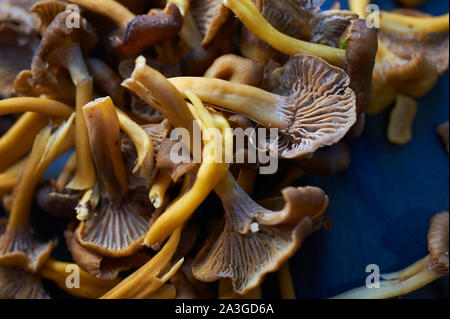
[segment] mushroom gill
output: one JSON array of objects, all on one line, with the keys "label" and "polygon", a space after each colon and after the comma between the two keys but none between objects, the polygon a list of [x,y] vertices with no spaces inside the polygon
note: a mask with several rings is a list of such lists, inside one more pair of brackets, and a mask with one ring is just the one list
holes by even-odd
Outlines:
[{"label": "mushroom gill", "polygon": [[82,221],[75,232],[78,242],[86,248],[104,256],[115,258],[131,256],[142,248],[142,240],[149,227],[149,216],[153,211],[134,198],[135,193],[131,192],[128,187],[129,178],[121,152],[120,130],[119,117],[110,97],[106,97],[91,102],[82,107],[89,134],[89,140],[99,182],[100,192],[100,203],[90,218],[86,221]]},{"label": "mushroom gill", "polygon": [[30,273],[21,269],[9,267],[0,266],[0,299],[50,299],[50,298],[43,286],[39,276]]},{"label": "mushroom gill", "polygon": [[35,190],[42,177],[50,164],[56,156],[59,148],[66,137],[74,119],[73,114],[68,121],[62,125],[52,134],[50,125],[41,131],[36,138],[30,157],[15,189],[11,210],[8,221],[2,219],[0,227],[0,266],[20,267],[28,271],[35,273],[41,268],[50,254],[53,248],[53,242],[41,243],[34,238],[33,232],[29,224],[29,218],[31,206]]},{"label": "mushroom gill", "polygon": [[296,188],[291,187],[283,191],[285,206],[280,205],[280,201],[273,201],[269,203],[274,210],[267,209],[254,202],[237,183],[229,173],[218,185],[215,190],[217,195],[221,198],[225,211],[225,225],[221,234],[213,234],[196,257],[193,266],[193,275],[200,280],[210,282],[223,278],[231,278],[233,285],[234,291],[240,294],[245,294],[252,289],[258,286],[268,273],[275,271],[295,253],[305,239],[314,230],[321,226],[321,217],[328,205],[328,198],[322,190],[314,187]]},{"label": "mushroom gill", "polygon": [[273,155],[285,158],[296,158],[312,152],[324,146],[334,144],[343,138],[356,121],[356,101],[355,94],[350,88],[350,79],[344,71],[315,56],[299,54],[291,57],[283,67],[271,64],[266,67],[265,78],[265,86],[270,92],[246,85],[237,84],[217,79],[213,79],[186,77],[172,78],[168,80],[181,92],[192,91],[204,102],[244,115],[268,128],[277,128],[280,132],[278,141],[269,141],[268,146]]}]

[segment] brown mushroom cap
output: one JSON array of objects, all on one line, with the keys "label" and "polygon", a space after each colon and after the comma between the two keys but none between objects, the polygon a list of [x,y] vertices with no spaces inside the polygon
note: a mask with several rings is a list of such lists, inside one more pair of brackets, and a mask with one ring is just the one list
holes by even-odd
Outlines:
[{"label": "brown mushroom cap", "polygon": [[434,263],[436,263],[437,270],[444,274],[448,275],[449,271],[449,212],[444,212],[434,216],[431,220],[428,235],[428,247],[429,251]]},{"label": "brown mushroom cap", "polygon": [[[287,188],[283,192],[285,207],[278,211],[272,211],[257,204],[236,184],[233,188],[233,194],[217,193],[221,198],[224,206],[226,222],[222,233],[216,232],[207,240],[204,246],[195,259],[192,269],[194,276],[201,281],[211,282],[223,278],[228,278],[232,280],[235,293],[244,294],[259,285],[267,274],[278,269],[287,259],[291,257],[300,246],[303,241],[318,225],[317,221],[328,205],[328,199],[322,190],[313,187],[301,188]],[[269,206],[275,206],[279,209],[279,200],[269,202]]]},{"label": "brown mushroom cap", "polygon": [[[380,31],[378,35],[380,39],[387,48],[399,57],[406,60],[413,59],[413,56],[420,54],[428,61],[427,64],[436,68],[438,75],[442,75],[448,68],[449,64],[449,31],[436,34],[404,33],[393,33],[384,31]],[[396,12],[406,15],[421,17],[431,16],[416,10],[411,10],[403,9],[401,10],[396,10]],[[425,65],[421,68],[425,69]]]},{"label": "brown mushroom cap", "polygon": [[212,41],[222,26],[227,21],[230,14],[228,9],[223,5],[221,0],[191,0],[189,10],[197,26],[199,31],[203,38],[202,43],[202,47],[207,47]]},{"label": "brown mushroom cap", "polygon": [[55,186],[55,182],[51,180],[42,184],[38,189],[36,193],[36,199],[41,208],[50,214],[56,217],[65,218],[70,218],[75,216],[75,209],[81,196],[80,193],[74,193],[70,192],[64,193],[58,192]]},{"label": "brown mushroom cap", "polygon": [[20,269],[8,267],[0,267],[0,299],[51,299],[45,290],[39,277],[28,272]]},{"label": "brown mushroom cap", "polygon": [[291,57],[283,67],[277,67],[273,65],[267,65],[264,78],[265,82],[264,87],[274,93],[290,98],[283,112],[286,120],[291,123],[287,129],[281,130],[282,134],[278,143],[279,155],[284,158],[294,158],[311,153],[324,146],[331,145],[339,141],[348,131],[356,121],[356,99],[355,94],[350,88],[350,79],[344,71],[327,63],[323,60],[314,56],[304,55],[296,55]]},{"label": "brown mushroom cap", "polygon": [[353,19],[350,23],[341,41],[347,41],[348,45],[346,51],[346,65],[344,68],[349,76],[351,81],[350,86],[356,95],[356,105],[358,114],[365,112],[370,103],[372,88],[372,74],[378,47],[377,34],[375,29],[366,27],[366,21],[361,19]]},{"label": "brown mushroom cap", "polygon": [[264,69],[262,64],[258,62],[232,54],[228,54],[217,58],[205,73],[203,77],[212,78],[217,78],[228,81],[238,83],[259,87],[263,80]]},{"label": "brown mushroom cap", "polygon": [[97,37],[92,28],[85,19],[80,17],[80,28],[67,28],[66,21],[68,15],[80,13],[73,13],[65,11],[58,14],[48,26],[41,40],[40,44],[33,57],[31,69],[34,81],[39,83],[43,77],[54,83],[58,82],[55,75],[60,68],[67,68],[73,61],[70,60],[71,56],[67,53],[77,44],[86,52],[90,49],[97,43]]},{"label": "brown mushroom cap", "polygon": [[30,12],[36,14],[39,21],[39,31],[42,36],[45,32],[45,31],[48,26],[58,14],[66,10],[67,5],[68,4],[62,1],[48,0],[43,0],[45,1],[40,1],[35,4],[30,8]]},{"label": "brown mushroom cap", "polygon": [[317,14],[314,17],[311,21],[311,42],[323,44],[334,47],[339,47],[342,35],[345,33],[352,20],[358,19],[358,15],[350,11],[344,10],[327,10],[325,11],[321,11]]},{"label": "brown mushroom cap", "polygon": [[8,226],[7,220],[2,219],[0,222],[0,266],[19,267],[24,269],[32,273],[37,273],[44,265],[54,247],[53,241],[49,241],[48,243],[38,243],[31,233],[31,230],[20,227],[17,228]]},{"label": "brown mushroom cap", "polygon": [[149,255],[139,252],[129,257],[117,258],[109,258],[98,254],[82,246],[76,239],[77,236],[70,230],[66,230],[64,234],[68,248],[75,262],[83,269],[90,274],[100,279],[108,280],[112,280],[117,278],[120,272],[139,267],[146,263],[150,257]]},{"label": "brown mushroom cap", "polygon": [[152,13],[145,15],[139,15],[129,22],[122,40],[119,40],[112,38],[114,48],[122,54],[127,55],[137,54],[152,46],[167,40],[175,38],[179,33],[182,27],[183,22],[183,18],[177,6],[171,2],[169,2],[164,10],[156,10]]}]

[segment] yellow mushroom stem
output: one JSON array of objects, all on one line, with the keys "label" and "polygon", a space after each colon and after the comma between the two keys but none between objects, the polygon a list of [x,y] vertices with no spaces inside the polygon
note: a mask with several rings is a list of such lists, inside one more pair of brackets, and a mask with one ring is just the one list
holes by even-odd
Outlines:
[{"label": "yellow mushroom stem", "polygon": [[135,173],[139,170],[139,175],[144,178],[150,178],[152,171],[154,160],[154,153],[153,144],[151,138],[140,125],[130,119],[130,117],[120,110],[116,108],[117,113],[121,130],[127,134],[132,141],[137,151],[137,162],[132,172]]},{"label": "yellow mushroom stem", "polygon": [[418,105],[417,101],[410,97],[401,94],[397,94],[396,103],[391,113],[389,123],[387,135],[390,142],[399,145],[404,145],[411,141],[412,137],[413,123],[417,113]]},{"label": "yellow mushroom stem", "polygon": [[[228,171],[228,166],[223,159],[219,164],[216,159],[215,140],[205,141],[205,146],[203,152],[203,160],[192,188],[183,196],[166,210],[154,223],[144,238],[144,242],[147,246],[160,245],[175,228],[183,224],[195,211],[210,193]],[[199,98],[195,96],[191,91],[185,94],[190,98],[193,105],[192,111],[196,112],[194,116],[201,120],[202,132],[205,134],[207,130],[216,128],[220,130],[223,141],[221,146],[224,151],[222,155],[226,156],[233,150],[233,137],[227,120],[222,117],[210,115],[203,105]]]},{"label": "yellow mushroom stem", "polygon": [[381,30],[389,32],[398,33],[419,33],[421,34],[426,33],[430,33],[449,32],[449,13],[437,17],[415,16],[405,15],[398,13],[391,12],[381,11],[380,16],[380,26]]},{"label": "yellow mushroom stem", "polygon": [[34,194],[35,189],[49,166],[58,154],[58,151],[68,134],[75,117],[74,113],[65,124],[64,122],[52,135],[50,126],[45,127],[37,136],[25,168],[17,186],[16,194],[14,198],[10,215],[8,222],[8,226],[17,227],[28,227],[29,223],[29,213]]},{"label": "yellow mushroom stem", "polygon": [[84,117],[87,125],[89,137],[88,138],[90,149],[93,153],[99,181],[102,190],[107,192],[110,196],[117,195],[126,196],[128,193],[128,185],[129,181],[127,172],[122,155],[120,145],[120,127],[118,115],[115,107],[110,97],[106,97],[97,99],[87,104],[82,108]]},{"label": "yellow mushroom stem", "polygon": [[282,299],[296,299],[295,291],[294,287],[290,270],[289,263],[287,262],[286,261],[278,271],[278,278],[280,289],[280,294]]},{"label": "yellow mushroom stem", "polygon": [[204,102],[214,105],[218,105],[236,113],[242,114],[267,127],[280,128],[286,128],[290,123],[282,113],[282,111],[278,106],[285,105],[286,97],[271,93],[256,87],[213,78],[191,77],[177,77],[168,79],[170,83],[176,87],[182,95],[187,91],[192,91],[196,95]]},{"label": "yellow mushroom stem", "polygon": [[111,0],[91,1],[93,0],[69,0],[73,3],[83,7],[90,11],[103,15],[109,18],[122,28],[124,30],[126,29],[127,23],[133,19],[136,16],[124,6],[118,2]]},{"label": "yellow mushroom stem", "polygon": [[159,208],[163,205],[165,196],[167,191],[169,187],[172,183],[172,179],[170,175],[168,173],[164,172],[161,171],[155,181],[151,187],[149,194],[149,198],[151,202],[155,208]]},{"label": "yellow mushroom stem", "polygon": [[65,119],[69,117],[73,111],[73,108],[65,104],[58,101],[46,98],[30,97],[15,97],[2,100],[0,100],[0,116],[8,114],[26,112],[35,112],[44,115],[52,117],[63,118]]},{"label": "yellow mushroom stem", "polygon": [[6,193],[12,190],[18,182],[19,180],[20,175],[23,171],[26,166],[26,160],[28,159],[24,159],[16,163],[0,174],[0,197],[4,195]]},{"label": "yellow mushroom stem", "polygon": [[[118,284],[121,280],[121,278],[117,278],[113,280],[101,280],[87,273],[76,264],[58,261],[50,257],[40,272],[40,276],[52,281],[60,288],[64,291],[72,295],[82,298],[94,299],[101,296]],[[71,288],[67,285],[70,274],[79,275],[79,285]]]},{"label": "yellow mushroom stem", "polygon": [[88,133],[82,110],[83,106],[91,101],[93,97],[93,78],[89,76],[77,84],[76,85],[76,110],[75,133],[75,142],[77,161],[77,169],[73,178],[67,186],[68,189],[79,190],[86,190],[92,188],[96,182],[96,174],[90,149]]},{"label": "yellow mushroom stem", "polygon": [[428,256],[408,267],[398,272],[384,275],[382,275],[383,280],[379,281],[379,288],[369,288],[365,286],[354,289],[334,297],[331,299],[386,299],[401,296],[410,293],[423,287],[444,276],[448,276],[448,269],[447,273],[438,271],[432,267],[433,262],[432,258],[429,254]]},{"label": "yellow mushroom stem", "polygon": [[184,261],[184,257],[171,266],[168,271],[161,274],[163,270],[167,269],[169,263],[176,251],[179,243],[182,228],[178,227],[171,235],[169,239],[162,249],[144,265],[113,288],[102,296],[101,299],[144,299],[149,297],[165,284],[179,269]]},{"label": "yellow mushroom stem", "polygon": [[153,293],[149,295],[146,299],[175,299],[177,293],[176,289],[174,285],[170,283],[167,283]]},{"label": "yellow mushroom stem", "polygon": [[63,169],[59,175],[55,183],[55,189],[59,192],[64,192],[65,187],[70,180],[75,171],[77,166],[76,157],[76,153],[73,153],[67,161]]},{"label": "yellow mushroom stem", "polygon": [[351,11],[357,14],[358,14],[359,18],[364,19],[366,18],[367,12],[366,14],[366,9],[369,5],[370,4],[370,0],[348,0],[350,12]]},{"label": "yellow mushroom stem", "polygon": [[258,38],[272,46],[274,48],[281,52],[289,55],[293,55],[301,53],[314,55],[324,59],[337,66],[342,66],[346,60],[346,55],[345,50],[327,46],[325,45],[312,43],[304,41],[285,35],[274,28],[262,15],[251,0],[222,0],[222,3],[232,11],[246,27],[251,32]]}]

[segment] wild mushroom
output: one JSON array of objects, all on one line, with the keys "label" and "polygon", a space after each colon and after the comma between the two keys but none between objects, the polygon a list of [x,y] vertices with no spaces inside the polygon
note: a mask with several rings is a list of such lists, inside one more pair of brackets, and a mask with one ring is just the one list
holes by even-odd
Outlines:
[{"label": "wild mushroom", "polygon": [[288,262],[284,263],[286,264],[283,264],[278,272],[278,280],[280,288],[280,294],[282,299],[296,299],[295,291],[292,279],[291,273]]},{"label": "wild mushroom", "polygon": [[104,256],[115,258],[131,256],[142,248],[141,244],[144,236],[148,229],[150,209],[145,207],[133,199],[133,193],[129,192],[128,183],[129,179],[121,152],[120,139],[120,129],[119,116],[109,96],[91,102],[82,107],[89,134],[89,140],[99,182],[100,192],[100,202],[94,213],[87,221],[82,221],[76,232],[78,242],[85,248]]},{"label": "wild mushroom", "polygon": [[[66,187],[77,190],[83,190],[92,188],[95,183],[95,172],[90,152],[86,128],[81,109],[83,105],[92,100],[93,94],[93,81],[87,69],[84,59],[82,49],[86,51],[93,47],[97,40],[97,37],[88,23],[77,13],[72,13],[68,11],[59,12],[46,29],[40,44],[33,57],[31,70],[34,82],[40,82],[44,79],[55,82],[58,80],[55,77],[54,73],[61,69],[67,69],[76,88],[76,111],[77,116],[75,124],[76,132],[75,136],[76,138],[75,142],[77,158],[77,170],[72,180]],[[66,24],[66,20],[70,14],[77,14],[81,24],[79,28],[71,28]]]},{"label": "wild mushroom", "polygon": [[43,243],[38,243],[33,236],[29,221],[30,208],[36,186],[55,157],[59,148],[66,137],[72,124],[74,119],[74,115],[72,115],[66,124],[61,125],[55,133],[51,134],[51,127],[44,128],[37,136],[29,159],[17,185],[14,191],[15,195],[13,200],[12,209],[8,221],[2,220],[0,242],[0,265],[4,266],[21,267],[31,272],[36,273],[43,265],[50,254],[53,247],[53,242]]},{"label": "wild mushroom", "polygon": [[150,296],[165,284],[179,269],[185,259],[182,258],[174,264],[169,266],[169,264],[175,252],[179,242],[181,231],[181,226],[172,234],[167,242],[161,250],[151,259],[134,273],[123,280],[116,286],[101,297],[101,299],[118,299],[122,298],[133,299],[140,299],[147,298]]},{"label": "wild mushroom", "polygon": [[63,118],[69,117],[73,110],[71,107],[59,102],[43,98],[19,97],[21,98],[12,98],[0,100],[0,115],[9,114],[19,112],[25,112],[4,135],[0,137],[0,164],[0,171],[3,171],[27,153],[31,148],[36,134],[49,123],[49,116]]},{"label": "wild mushroom", "polygon": [[397,97],[397,101],[395,106],[391,113],[389,125],[388,130],[388,138],[390,142],[399,145],[404,145],[408,143],[412,138],[412,126],[417,110],[417,102],[413,99],[403,95],[399,94]]},{"label": "wild mushroom", "polygon": [[312,152],[324,146],[334,144],[343,138],[356,121],[356,100],[354,92],[349,88],[350,80],[345,72],[331,65],[319,58],[312,56],[299,54],[291,57],[283,67],[273,67],[266,70],[267,87],[271,89],[273,94],[258,88],[215,79],[185,77],[168,79],[181,92],[191,90],[204,102],[227,109],[246,116],[268,128],[277,128],[280,132],[279,141],[269,143],[268,147],[273,155],[285,158],[296,158]]},{"label": "wild mushroom", "polygon": [[6,267],[0,266],[0,299],[48,299],[50,298],[43,286],[39,276],[32,274],[31,273],[21,269],[10,267]]},{"label": "wild mushroom", "polygon": [[196,278],[203,281],[210,282],[223,278],[231,278],[234,291],[240,294],[244,294],[259,285],[267,274],[276,270],[293,255],[307,236],[321,224],[320,219],[328,204],[328,198],[322,190],[314,187],[296,188],[292,187],[284,190],[283,195],[286,203],[283,209],[283,200],[270,202],[274,210],[266,209],[254,202],[240,187],[230,173],[221,181],[215,189],[217,195],[221,198],[225,211],[226,223],[221,234],[213,234],[196,257],[193,266],[193,273]]},{"label": "wild mushroom", "polygon": [[366,287],[357,288],[337,296],[333,299],[384,299],[391,298],[407,294],[427,285],[436,280],[449,274],[449,257],[448,253],[449,247],[449,212],[444,212],[434,216],[431,220],[428,235],[428,243],[429,255],[410,266],[398,272],[382,275],[383,280],[379,283],[380,287],[376,289],[370,289]]}]

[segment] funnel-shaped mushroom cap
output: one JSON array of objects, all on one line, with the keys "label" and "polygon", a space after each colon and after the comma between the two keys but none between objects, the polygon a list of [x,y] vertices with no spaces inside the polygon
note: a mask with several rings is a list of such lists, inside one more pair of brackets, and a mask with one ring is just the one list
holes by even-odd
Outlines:
[{"label": "funnel-shaped mushroom cap", "polygon": [[449,212],[444,212],[434,216],[431,220],[428,235],[428,248],[433,261],[437,263],[438,270],[448,275],[449,271]]},{"label": "funnel-shaped mushroom cap", "polygon": [[67,246],[75,262],[88,273],[100,279],[108,280],[112,280],[117,278],[120,272],[128,270],[132,268],[137,268],[141,266],[149,259],[148,255],[139,252],[129,257],[117,258],[109,258],[98,254],[84,247],[77,241],[76,236],[71,230],[66,230],[64,234]]},{"label": "funnel-shaped mushroom cap", "polygon": [[67,3],[61,1],[47,0],[38,2],[30,8],[30,12],[35,13],[39,21],[39,28],[41,35],[45,33],[45,31],[48,26],[58,14],[66,10]]},{"label": "funnel-shaped mushroom cap", "polygon": [[50,214],[56,217],[65,218],[70,218],[75,216],[75,209],[80,199],[80,193],[71,192],[71,191],[64,192],[60,192],[56,189],[54,181],[47,181],[41,185],[38,189],[36,193],[36,199],[41,208]]},{"label": "funnel-shaped mushroom cap", "polygon": [[[449,61],[449,31],[445,32],[433,34],[422,33],[395,33],[383,31],[379,31],[379,38],[387,48],[400,58],[410,60],[414,54],[422,54],[429,62],[429,64],[435,67],[439,75],[441,75],[448,69]],[[407,15],[421,17],[426,17],[430,15],[414,10],[410,10],[403,9],[395,11]]]},{"label": "funnel-shaped mushroom cap", "polygon": [[315,151],[321,147],[334,144],[343,138],[356,121],[356,99],[355,94],[350,87],[350,80],[348,76],[343,70],[333,66],[321,59],[311,55],[296,55],[291,57],[285,65],[281,67],[267,66],[265,76],[265,88],[286,98],[282,116],[290,126],[283,130],[277,145],[272,144],[268,147],[278,147],[280,157],[289,158],[295,158]]},{"label": "funnel-shaped mushroom cap", "polygon": [[50,298],[44,288],[39,277],[28,272],[20,269],[0,266],[0,299],[50,299]]},{"label": "funnel-shaped mushroom cap", "polygon": [[[50,81],[57,83],[57,79],[54,74],[61,68],[68,68],[70,64],[75,62],[71,60],[73,57],[70,53],[74,46],[80,46],[83,51],[87,51],[93,47],[97,41],[97,37],[92,28],[85,19],[75,12],[63,11],[58,14],[48,26],[41,40],[40,44],[33,57],[31,71],[35,81],[40,81],[40,78],[44,76],[49,78]],[[67,27],[66,21],[69,15],[77,14],[80,22],[80,28]]]},{"label": "funnel-shaped mushroom cap", "polygon": [[335,47],[339,47],[341,38],[346,31],[351,21],[357,19],[358,15],[350,11],[344,10],[325,10],[327,11],[322,11],[315,15],[311,22],[311,42],[324,44]]},{"label": "funnel-shaped mushroom cap", "polygon": [[218,32],[222,26],[227,20],[230,14],[228,9],[223,5],[221,0],[190,0],[190,6],[189,10],[202,37],[203,37],[202,44],[204,47],[208,46],[215,37]]},{"label": "funnel-shaped mushroom cap", "polygon": [[183,18],[177,6],[173,2],[169,2],[164,10],[158,10],[151,14],[136,16],[133,20],[128,23],[124,36],[122,40],[112,39],[114,48],[122,54],[131,55],[139,53],[148,48],[167,40],[175,38],[181,30],[183,23]]},{"label": "funnel-shaped mushroom cap", "polygon": [[283,191],[284,200],[276,199],[268,202],[267,207],[271,206],[282,210],[272,211],[261,206],[252,201],[237,184],[233,190],[234,195],[218,193],[224,204],[226,222],[222,234],[214,233],[196,257],[192,268],[194,276],[200,280],[210,282],[223,278],[228,278],[232,280],[235,293],[244,294],[259,285],[267,274],[277,270],[287,259],[291,257],[300,246],[305,238],[315,229],[321,216],[328,204],[328,199],[322,190],[313,187],[301,188],[289,188]]},{"label": "funnel-shaped mushroom cap", "polygon": [[0,265],[2,266],[19,267],[33,273],[38,272],[42,267],[54,248],[54,244],[52,241],[45,243],[39,243],[33,236],[30,230],[22,227],[11,227],[7,226],[7,220],[0,220]]}]

